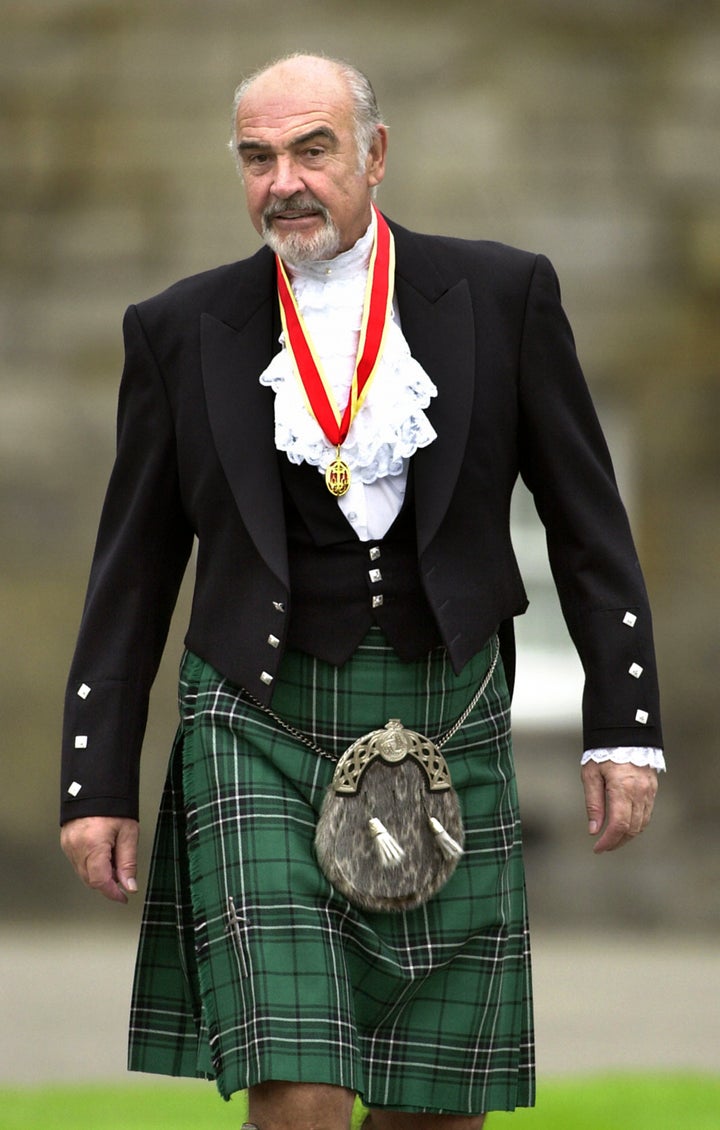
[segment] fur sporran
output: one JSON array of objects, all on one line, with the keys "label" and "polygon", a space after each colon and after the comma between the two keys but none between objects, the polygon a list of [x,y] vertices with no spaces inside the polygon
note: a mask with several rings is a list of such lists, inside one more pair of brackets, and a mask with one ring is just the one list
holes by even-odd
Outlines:
[{"label": "fur sporran", "polygon": [[363,736],[350,746],[339,761],[320,813],[315,842],[317,859],[326,877],[350,902],[366,910],[398,911],[416,908],[438,891],[449,880],[463,852],[464,835],[458,798],[451,784],[449,769],[441,752],[430,740],[404,728],[397,720],[391,720],[384,728]]}]

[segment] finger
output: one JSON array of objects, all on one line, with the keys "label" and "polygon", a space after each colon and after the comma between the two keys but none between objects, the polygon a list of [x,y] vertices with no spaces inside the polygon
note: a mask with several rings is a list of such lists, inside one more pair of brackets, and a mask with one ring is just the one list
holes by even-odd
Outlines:
[{"label": "finger", "polygon": [[115,846],[115,870],[117,881],[126,892],[133,893],[137,892],[137,883],[136,879],[137,867],[138,825],[128,825],[121,828]]},{"label": "finger", "polygon": [[649,824],[654,808],[654,797],[650,797],[646,802],[644,811],[643,826],[643,830]]},{"label": "finger", "polygon": [[612,771],[608,774],[607,769],[598,769],[604,792],[606,824],[602,834],[596,842],[593,849],[596,854],[614,850],[626,842],[632,835],[633,798],[618,782]]},{"label": "finger", "polygon": [[612,783],[608,783],[606,791],[606,801],[607,819],[605,831],[595,846],[596,851],[613,851],[627,843],[641,830],[642,807],[636,803],[632,794]]},{"label": "finger", "polygon": [[96,847],[88,854],[86,862],[87,880],[87,885],[98,892],[111,901],[127,902],[127,896],[116,880],[112,864],[112,849],[110,843],[105,843]]},{"label": "finger", "polygon": [[613,851],[627,843],[633,836],[630,827],[629,812],[610,814],[605,828],[593,847],[594,853],[599,854],[608,851]]},{"label": "finger", "polygon": [[605,782],[598,764],[590,762],[583,767],[582,778],[585,797],[585,804],[588,821],[588,831],[590,835],[596,835],[602,827],[605,817]]},{"label": "finger", "polygon": [[632,839],[642,834],[648,822],[649,818],[644,802],[641,800],[633,805],[632,813],[630,823],[628,834],[628,838]]}]

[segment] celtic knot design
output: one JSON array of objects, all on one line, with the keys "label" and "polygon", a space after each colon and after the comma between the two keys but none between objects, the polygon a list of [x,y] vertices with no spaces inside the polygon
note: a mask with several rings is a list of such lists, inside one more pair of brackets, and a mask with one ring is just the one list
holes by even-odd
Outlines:
[{"label": "celtic knot design", "polygon": [[338,762],[331,785],[336,794],[354,795],[358,792],[363,774],[369,765],[378,758],[391,765],[399,765],[409,757],[415,760],[425,772],[429,790],[433,792],[451,789],[450,772],[444,756],[431,740],[413,731],[407,730],[398,719],[390,719],[384,728],[369,733],[359,738],[347,749]]}]

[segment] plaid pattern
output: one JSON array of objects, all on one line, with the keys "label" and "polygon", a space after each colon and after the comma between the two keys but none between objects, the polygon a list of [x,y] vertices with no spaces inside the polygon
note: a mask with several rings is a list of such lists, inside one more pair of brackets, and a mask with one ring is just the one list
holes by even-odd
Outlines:
[{"label": "plaid pattern", "polygon": [[[130,1069],[215,1078],[224,1097],[266,1079],[332,1083],[355,1090],[367,1105],[407,1110],[472,1114],[534,1103],[533,1044],[529,949],[517,803],[510,744],[508,695],[500,663],[487,691],[459,732],[443,747],[464,814],[467,850],[448,884],[425,906],[400,914],[362,913],[334,891],[315,863],[313,843],[317,815],[335,766],[287,734],[204,662],[188,654],[181,673],[181,726],[174,750],[158,826],[136,972],[130,1034]],[[416,664],[399,663],[376,628],[341,669],[295,652],[284,657],[272,709],[336,757],[351,741],[393,717],[435,739],[445,733],[467,705],[491,661],[490,645],[456,678],[442,648]]]}]

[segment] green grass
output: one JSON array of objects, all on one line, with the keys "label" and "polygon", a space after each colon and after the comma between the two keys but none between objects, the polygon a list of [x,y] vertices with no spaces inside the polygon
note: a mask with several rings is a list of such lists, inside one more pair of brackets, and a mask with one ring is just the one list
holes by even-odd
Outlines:
[{"label": "green grass", "polygon": [[[661,1074],[596,1077],[542,1083],[536,1108],[511,1114],[494,1113],[487,1119],[488,1130],[509,1130],[510,1126],[535,1130],[717,1130],[720,1125],[720,1077]],[[221,1130],[224,1126],[238,1130],[247,1112],[242,1096],[223,1104],[211,1085],[178,1083],[159,1086],[151,1085],[10,1088],[0,1089],[0,1130]],[[358,1108],[353,1130],[360,1124],[361,1112]]]}]

